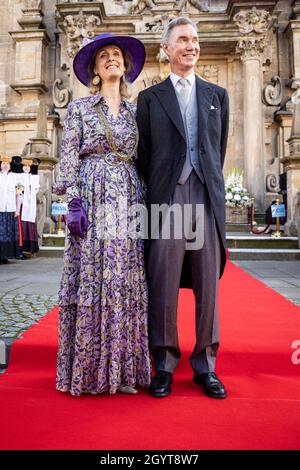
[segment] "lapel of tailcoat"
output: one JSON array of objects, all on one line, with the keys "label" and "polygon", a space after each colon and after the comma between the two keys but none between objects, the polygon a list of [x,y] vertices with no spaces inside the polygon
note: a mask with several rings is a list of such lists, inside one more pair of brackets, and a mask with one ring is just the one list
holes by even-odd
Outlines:
[{"label": "lapel of tailcoat", "polygon": [[[171,120],[185,141],[186,139],[184,126],[177,97],[172,83],[169,77],[166,80],[157,85],[157,87],[153,90],[158,97],[160,102]],[[203,137],[206,131],[209,112],[210,112],[212,100],[214,92],[210,84],[196,75],[196,89],[198,113],[198,131],[199,149]]]},{"label": "lapel of tailcoat", "polygon": [[169,77],[167,79],[156,86],[153,90],[159,99],[160,102],[167,114],[170,119],[177,129],[179,133],[180,133],[184,140],[186,140],[184,126],[177,97],[172,83]]},{"label": "lapel of tailcoat", "polygon": [[210,112],[214,91],[210,84],[204,80],[203,80],[196,75],[196,93],[197,97],[198,117],[198,140],[199,150],[200,150],[203,137],[204,137],[207,127],[208,117]]}]

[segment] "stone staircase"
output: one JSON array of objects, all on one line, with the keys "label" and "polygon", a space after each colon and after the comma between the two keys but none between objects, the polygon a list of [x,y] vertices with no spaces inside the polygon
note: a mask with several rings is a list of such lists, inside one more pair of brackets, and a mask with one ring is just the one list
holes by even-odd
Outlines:
[{"label": "stone staircase", "polygon": [[63,256],[65,241],[65,235],[63,234],[43,234],[43,241],[37,256],[54,257],[61,257]]},{"label": "stone staircase", "polygon": [[[229,256],[231,260],[300,260],[300,251],[297,237],[289,237],[283,236],[279,238],[274,238],[269,234],[256,235],[251,233],[250,228],[250,224],[226,224],[226,232],[227,246],[229,250]],[[48,234],[44,234],[43,239],[43,245],[40,249],[38,256],[59,257],[63,256],[64,245],[65,239],[64,235]],[[259,227],[265,227],[264,214],[255,214],[255,219]]]},{"label": "stone staircase", "polygon": [[236,232],[227,232],[226,237],[230,260],[300,260],[300,250],[298,247],[298,237],[290,237],[272,238],[271,235],[255,235],[248,233]]},{"label": "stone staircase", "polygon": [[[226,235],[227,245],[229,252],[229,256],[231,260],[300,260],[300,252],[298,240],[298,237],[288,237],[283,235],[279,238],[272,237],[272,233],[262,234],[257,235],[252,233],[250,224],[226,224]],[[255,220],[259,228],[265,227],[264,213],[255,213]],[[275,230],[275,226],[271,226],[272,229]]]}]

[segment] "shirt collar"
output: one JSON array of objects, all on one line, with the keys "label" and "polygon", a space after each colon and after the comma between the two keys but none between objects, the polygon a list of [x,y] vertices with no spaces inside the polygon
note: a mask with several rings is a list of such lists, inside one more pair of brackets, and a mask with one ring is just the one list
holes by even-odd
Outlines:
[{"label": "shirt collar", "polygon": [[[91,95],[90,98],[91,104],[92,106],[96,106],[99,102],[104,103],[105,101],[103,95],[100,93],[102,92],[98,92],[94,95]],[[126,108],[127,109],[129,109],[129,105],[127,101],[122,97],[121,96],[121,100],[122,106]]]},{"label": "shirt collar", "polygon": [[[170,74],[170,79],[174,87],[176,87],[178,83],[179,80],[183,78],[184,77],[181,77],[172,72]],[[193,87],[195,80],[195,75],[194,70],[192,73],[185,77],[184,78],[188,80]]]}]

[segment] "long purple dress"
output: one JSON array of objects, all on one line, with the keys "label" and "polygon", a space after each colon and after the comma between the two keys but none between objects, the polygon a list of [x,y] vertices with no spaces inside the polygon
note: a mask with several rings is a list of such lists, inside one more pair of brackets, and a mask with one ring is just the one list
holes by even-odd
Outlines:
[{"label": "long purple dress", "polygon": [[54,190],[59,194],[66,192],[69,198],[82,197],[88,220],[87,236],[83,240],[67,232],[63,272],[59,297],[59,348],[57,358],[57,371],[56,388],[61,391],[70,391],[73,396],[88,393],[95,394],[104,392],[115,393],[120,385],[149,387],[151,371],[148,343],[148,329],[147,322],[148,296],[144,265],[143,241],[139,239],[103,237],[103,204],[110,206],[109,217],[116,215],[117,228],[122,221],[122,202],[127,201],[128,207],[143,201],[143,190],[133,160],[119,164],[112,158],[104,160],[110,150],[103,125],[96,111],[96,106],[100,106],[111,127],[118,151],[128,155],[132,152],[136,141],[135,106],[122,99],[118,118],[114,118],[101,94],[73,101],[69,106],[64,126],[59,173]]}]

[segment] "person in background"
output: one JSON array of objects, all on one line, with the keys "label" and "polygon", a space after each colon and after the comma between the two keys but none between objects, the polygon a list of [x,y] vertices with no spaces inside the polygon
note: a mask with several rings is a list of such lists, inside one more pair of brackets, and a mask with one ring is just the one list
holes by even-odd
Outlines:
[{"label": "person in background", "polygon": [[12,157],[5,155],[0,155],[1,168],[0,175],[0,195],[1,193],[0,202],[0,263],[5,264],[9,263],[8,259],[19,258],[20,254],[19,239],[19,232],[16,201],[17,196],[16,193],[16,186],[15,175],[10,171],[11,167]]},{"label": "person in background", "polygon": [[39,176],[37,173],[37,164],[32,159],[17,157],[13,157],[13,169],[16,173],[15,177],[17,185],[17,214],[20,220],[21,248],[21,259],[26,259],[39,251],[37,225],[37,192],[39,188]]}]

